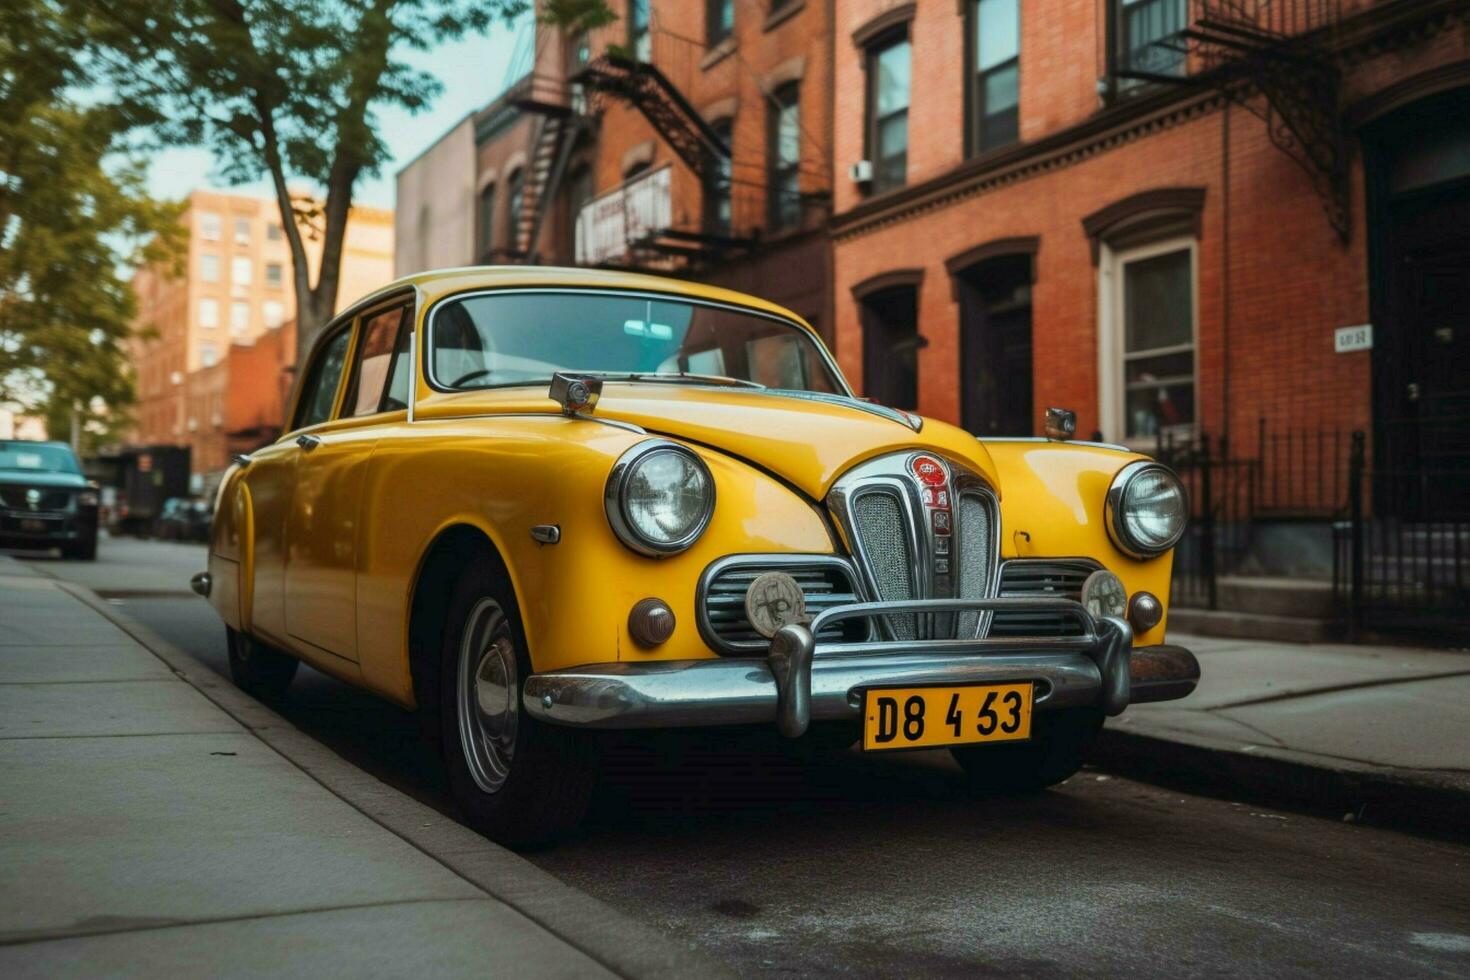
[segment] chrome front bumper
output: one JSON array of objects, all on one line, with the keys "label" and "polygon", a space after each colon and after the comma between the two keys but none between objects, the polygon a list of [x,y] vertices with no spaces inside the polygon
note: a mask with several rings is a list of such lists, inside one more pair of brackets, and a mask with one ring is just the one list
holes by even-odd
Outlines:
[{"label": "chrome front bumper", "polygon": [[[933,600],[852,604],[824,610],[809,626],[787,625],[775,634],[767,657],[607,663],[532,675],[525,683],[522,702],[532,716],[550,723],[586,728],[627,729],[774,723],[787,737],[801,736],[812,720],[850,719],[860,717],[865,688],[1033,682],[1035,710],[1096,706],[1109,715],[1119,714],[1131,703],[1179,698],[1191,693],[1199,676],[1198,662],[1185,648],[1158,646],[1133,651],[1131,627],[1122,619],[1092,617],[1081,604],[1067,599],[998,598],[979,600]],[[1074,618],[1083,629],[1080,636],[890,641],[816,644],[814,637],[826,627],[844,620],[919,613],[953,613],[970,610],[1058,613]]]}]

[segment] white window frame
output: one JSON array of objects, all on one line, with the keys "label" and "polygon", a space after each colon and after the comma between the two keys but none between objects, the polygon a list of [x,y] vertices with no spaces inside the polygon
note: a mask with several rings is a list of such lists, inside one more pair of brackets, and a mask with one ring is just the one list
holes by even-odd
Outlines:
[{"label": "white window frame", "polygon": [[[220,317],[219,301],[212,297],[204,297],[199,299],[198,312],[198,321],[200,326],[205,329],[213,329],[219,327]],[[212,311],[210,316],[205,315],[206,308]]]},{"label": "white window frame", "polygon": [[1191,234],[1158,240],[1145,245],[1115,250],[1104,242],[1100,244],[1098,287],[1098,415],[1105,440],[1145,451],[1156,446],[1156,436],[1126,437],[1126,408],[1124,326],[1124,267],[1129,263],[1187,249],[1190,255],[1191,295],[1191,342],[1193,349],[1194,428],[1198,428],[1200,417],[1199,276],[1198,239]]},{"label": "white window frame", "polygon": [[[230,274],[232,286],[250,286],[253,281],[253,263],[249,256],[233,256],[231,260]],[[244,276],[239,275],[243,270]]]}]

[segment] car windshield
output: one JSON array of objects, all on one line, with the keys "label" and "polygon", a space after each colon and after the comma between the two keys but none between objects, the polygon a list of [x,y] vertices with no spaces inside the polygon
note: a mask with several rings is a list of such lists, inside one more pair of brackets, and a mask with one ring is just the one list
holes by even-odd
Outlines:
[{"label": "car windshield", "polygon": [[0,470],[47,473],[78,474],[80,470],[75,456],[69,447],[59,445],[29,442],[0,441]]},{"label": "car windshield", "polygon": [[847,393],[809,333],[786,321],[752,312],[661,296],[580,292],[504,292],[471,296],[445,302],[432,317],[430,346],[432,378],[441,388],[466,389],[549,383],[555,372],[602,374],[613,379],[734,385],[837,394]]}]

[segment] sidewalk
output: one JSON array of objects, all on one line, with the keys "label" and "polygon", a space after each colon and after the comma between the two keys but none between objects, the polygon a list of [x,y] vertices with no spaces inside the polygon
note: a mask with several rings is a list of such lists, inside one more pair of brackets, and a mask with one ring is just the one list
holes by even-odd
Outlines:
[{"label": "sidewalk", "polygon": [[1136,706],[1108,724],[1095,757],[1101,765],[1130,775],[1215,794],[1230,793],[1278,805],[1292,804],[1368,822],[1470,837],[1470,654],[1403,647],[1289,643],[1170,634],[1170,641],[1191,648],[1199,658],[1202,676],[1198,689],[1185,700]]},{"label": "sidewalk", "polygon": [[153,652],[104,614],[101,604],[0,555],[0,976],[274,975],[583,977],[718,974],[692,953],[353,768],[176,651]]}]

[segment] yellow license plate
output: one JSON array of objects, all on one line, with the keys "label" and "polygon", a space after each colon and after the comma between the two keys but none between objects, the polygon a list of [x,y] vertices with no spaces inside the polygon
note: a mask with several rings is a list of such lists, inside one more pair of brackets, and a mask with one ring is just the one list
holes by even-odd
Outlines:
[{"label": "yellow license plate", "polygon": [[1034,687],[1029,683],[1014,684],[959,687],[931,687],[900,689],[870,689],[865,692],[863,748],[866,752],[1030,739]]}]

